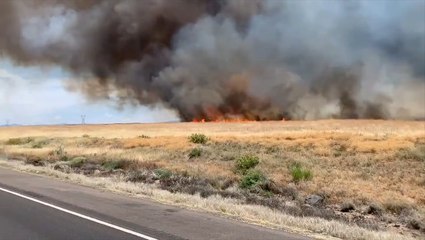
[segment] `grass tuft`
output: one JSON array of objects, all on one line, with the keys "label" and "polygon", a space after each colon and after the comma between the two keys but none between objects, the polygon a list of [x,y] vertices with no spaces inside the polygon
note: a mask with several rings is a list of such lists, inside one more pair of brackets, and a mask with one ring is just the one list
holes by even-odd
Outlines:
[{"label": "grass tuft", "polygon": [[257,166],[259,163],[259,159],[257,156],[251,155],[246,155],[237,159],[236,164],[236,170],[242,174],[245,174],[248,170],[253,168]]},{"label": "grass tuft", "polygon": [[33,156],[29,156],[31,157],[28,157],[25,161],[26,164],[30,164],[34,166],[44,166],[45,164],[43,160],[39,157]]},{"label": "grass tuft", "polygon": [[31,147],[31,148],[36,149],[40,149],[47,145],[48,145],[49,141],[47,140],[37,140],[39,141],[32,142]]},{"label": "grass tuft", "polygon": [[404,149],[400,150],[397,154],[397,157],[406,160],[413,160],[425,162],[425,144],[419,144],[414,147],[415,148],[409,149]]},{"label": "grass tuft", "polygon": [[402,212],[408,211],[412,209],[412,207],[408,204],[404,202],[396,201],[389,201],[385,203],[384,204],[384,208],[389,212],[393,214],[398,215],[402,214]]},{"label": "grass tuft", "polygon": [[87,159],[84,157],[75,157],[71,159],[68,163],[69,166],[73,168],[78,168],[82,167],[84,163],[85,163]]},{"label": "grass tuft", "polygon": [[157,169],[155,170],[154,171],[155,175],[160,179],[162,180],[167,179],[168,179],[172,176],[172,172],[170,170],[164,169]]},{"label": "grass tuft", "polygon": [[206,144],[209,139],[208,138],[206,135],[202,134],[195,133],[195,134],[190,135],[189,137],[189,141],[196,144]]},{"label": "grass tuft", "polygon": [[299,183],[297,182],[303,181],[307,181],[312,179],[313,177],[313,175],[311,171],[307,169],[305,169],[300,163],[296,163],[292,166],[290,171],[294,182]]},{"label": "grass tuft", "polygon": [[35,139],[28,137],[26,138],[12,138],[8,139],[5,143],[5,145],[22,145],[30,143]]},{"label": "grass tuft", "polygon": [[356,209],[355,205],[351,202],[349,201],[344,202],[341,206],[340,211],[343,212],[347,212],[354,211]]},{"label": "grass tuft", "polygon": [[52,160],[66,161],[70,160],[67,154],[67,153],[62,145],[60,145],[60,146],[53,150],[48,153],[49,158]]},{"label": "grass tuft", "polygon": [[128,161],[124,160],[110,160],[103,162],[102,166],[104,169],[109,171],[119,169],[124,169],[129,164]]},{"label": "grass tuft", "polygon": [[267,179],[262,172],[258,170],[250,169],[251,170],[247,171],[245,175],[241,178],[240,183],[240,187],[243,189],[251,189],[263,184],[266,183]]},{"label": "grass tuft", "polygon": [[202,154],[202,149],[198,148],[195,148],[191,150],[188,155],[190,159],[200,157]]}]

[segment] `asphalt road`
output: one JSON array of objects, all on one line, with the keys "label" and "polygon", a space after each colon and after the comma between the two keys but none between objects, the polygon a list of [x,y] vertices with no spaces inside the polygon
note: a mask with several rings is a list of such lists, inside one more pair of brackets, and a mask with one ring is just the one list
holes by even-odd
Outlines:
[{"label": "asphalt road", "polygon": [[42,240],[59,239],[67,240],[68,239],[97,239],[101,240],[108,239],[136,239],[140,240],[140,238],[113,229],[96,223],[91,221],[85,220],[74,216],[19,197],[0,191],[0,230],[1,234],[0,239],[8,240],[13,239],[38,239]]},{"label": "asphalt road", "polygon": [[[157,203],[147,200],[120,195],[65,182],[50,178],[17,172],[8,169],[0,168],[0,200],[0,240],[18,240],[80,239],[127,239],[145,239],[141,235],[161,240],[196,239],[210,239],[255,240],[259,239],[266,240],[284,239],[291,240],[306,240],[310,238],[298,235],[251,225],[213,215],[188,210]],[[137,236],[123,231],[129,231],[140,235]],[[20,194],[29,199],[12,194]],[[105,222],[108,226],[102,225]]]}]

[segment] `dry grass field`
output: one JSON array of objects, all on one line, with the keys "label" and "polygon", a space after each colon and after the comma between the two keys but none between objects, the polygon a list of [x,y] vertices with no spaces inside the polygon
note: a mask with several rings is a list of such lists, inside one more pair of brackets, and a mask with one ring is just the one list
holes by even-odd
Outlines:
[{"label": "dry grass field", "polygon": [[[261,205],[296,216],[309,216],[336,220],[359,226],[366,229],[391,231],[415,237],[423,237],[425,230],[424,222],[425,216],[425,121],[343,120],[322,120],[318,121],[292,121],[224,123],[181,123],[54,126],[10,127],[0,129],[0,152],[9,159],[20,159],[28,164],[50,166],[57,170],[69,173],[79,173],[89,176],[123,175],[126,181],[151,184],[173,193],[198,194],[203,197],[220,194],[223,198],[243,199],[246,204]],[[321,197],[317,205],[306,200],[313,195]],[[189,137],[193,134],[200,134],[190,141]]]}]

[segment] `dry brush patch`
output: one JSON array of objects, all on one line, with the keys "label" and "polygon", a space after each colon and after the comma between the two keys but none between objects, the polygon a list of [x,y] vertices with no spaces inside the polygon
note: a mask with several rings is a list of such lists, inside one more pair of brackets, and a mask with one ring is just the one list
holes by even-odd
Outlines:
[{"label": "dry brush patch", "polygon": [[199,195],[190,195],[178,193],[172,193],[168,191],[162,190],[147,184],[127,182],[119,177],[112,178],[104,177],[89,177],[81,174],[71,173],[65,173],[56,170],[50,167],[39,167],[23,164],[20,162],[0,160],[0,166],[10,168],[21,171],[45,175],[56,178],[63,179],[76,183],[139,197],[148,197],[159,202],[188,208],[196,210],[201,210],[260,225],[275,228],[289,230],[293,232],[302,233],[317,239],[328,239],[328,236],[333,236],[338,238],[360,240],[364,239],[391,240],[409,240],[413,238],[395,233],[380,231],[372,231],[353,225],[346,224],[332,220],[327,220],[311,217],[295,217],[266,207],[255,205],[248,205],[236,200],[222,197],[217,195],[213,195],[206,198]]},{"label": "dry brush patch", "polygon": [[[397,232],[414,236],[423,236],[425,228],[422,223],[425,215],[425,122],[346,120],[347,121],[327,120],[325,121],[285,122],[213,123],[142,124],[25,127],[4,128],[0,130],[1,153],[7,157],[25,160],[28,164],[52,166],[63,172],[84,174],[91,177],[125,175],[127,181],[154,185],[158,188],[176,194],[188,194],[207,199],[215,196],[250,205],[261,205],[273,210],[296,217],[307,216],[354,225],[368,231],[379,229],[393,234]],[[323,205],[313,206],[304,204],[305,198],[312,195],[323,197]],[[243,167],[247,169],[239,170],[237,163],[245,160]]]}]

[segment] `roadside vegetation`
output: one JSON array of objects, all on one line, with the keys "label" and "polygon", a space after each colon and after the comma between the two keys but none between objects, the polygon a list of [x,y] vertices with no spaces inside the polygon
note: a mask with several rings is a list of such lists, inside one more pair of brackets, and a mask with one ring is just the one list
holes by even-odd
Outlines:
[{"label": "roadside vegetation", "polygon": [[291,174],[294,182],[297,183],[301,181],[307,181],[312,179],[313,177],[313,175],[311,171],[307,169],[305,169],[300,163],[296,163],[292,166],[291,167]]},{"label": "roadside vegetation", "polygon": [[189,141],[196,144],[206,144],[208,140],[208,137],[204,134],[200,134],[196,133],[189,136]]},{"label": "roadside vegetation", "polygon": [[357,226],[368,231],[385,231],[415,237],[425,237],[425,135],[425,122],[328,121],[324,124],[310,125],[315,122],[295,123],[226,123],[206,124],[198,123],[153,125],[149,127],[137,125],[121,126],[120,136],[115,135],[116,126],[52,127],[29,128],[24,131],[20,128],[1,129],[0,144],[1,154],[11,159],[19,160],[30,166],[49,168],[67,174],[79,174],[89,177],[108,177],[133,184],[143,184],[175,194],[185,194],[211,200],[216,196],[243,204],[261,206],[295,217],[310,217]]},{"label": "roadside vegetation", "polygon": [[201,156],[202,154],[202,149],[200,148],[193,148],[189,153],[189,155],[188,153],[189,158],[197,158]]}]

